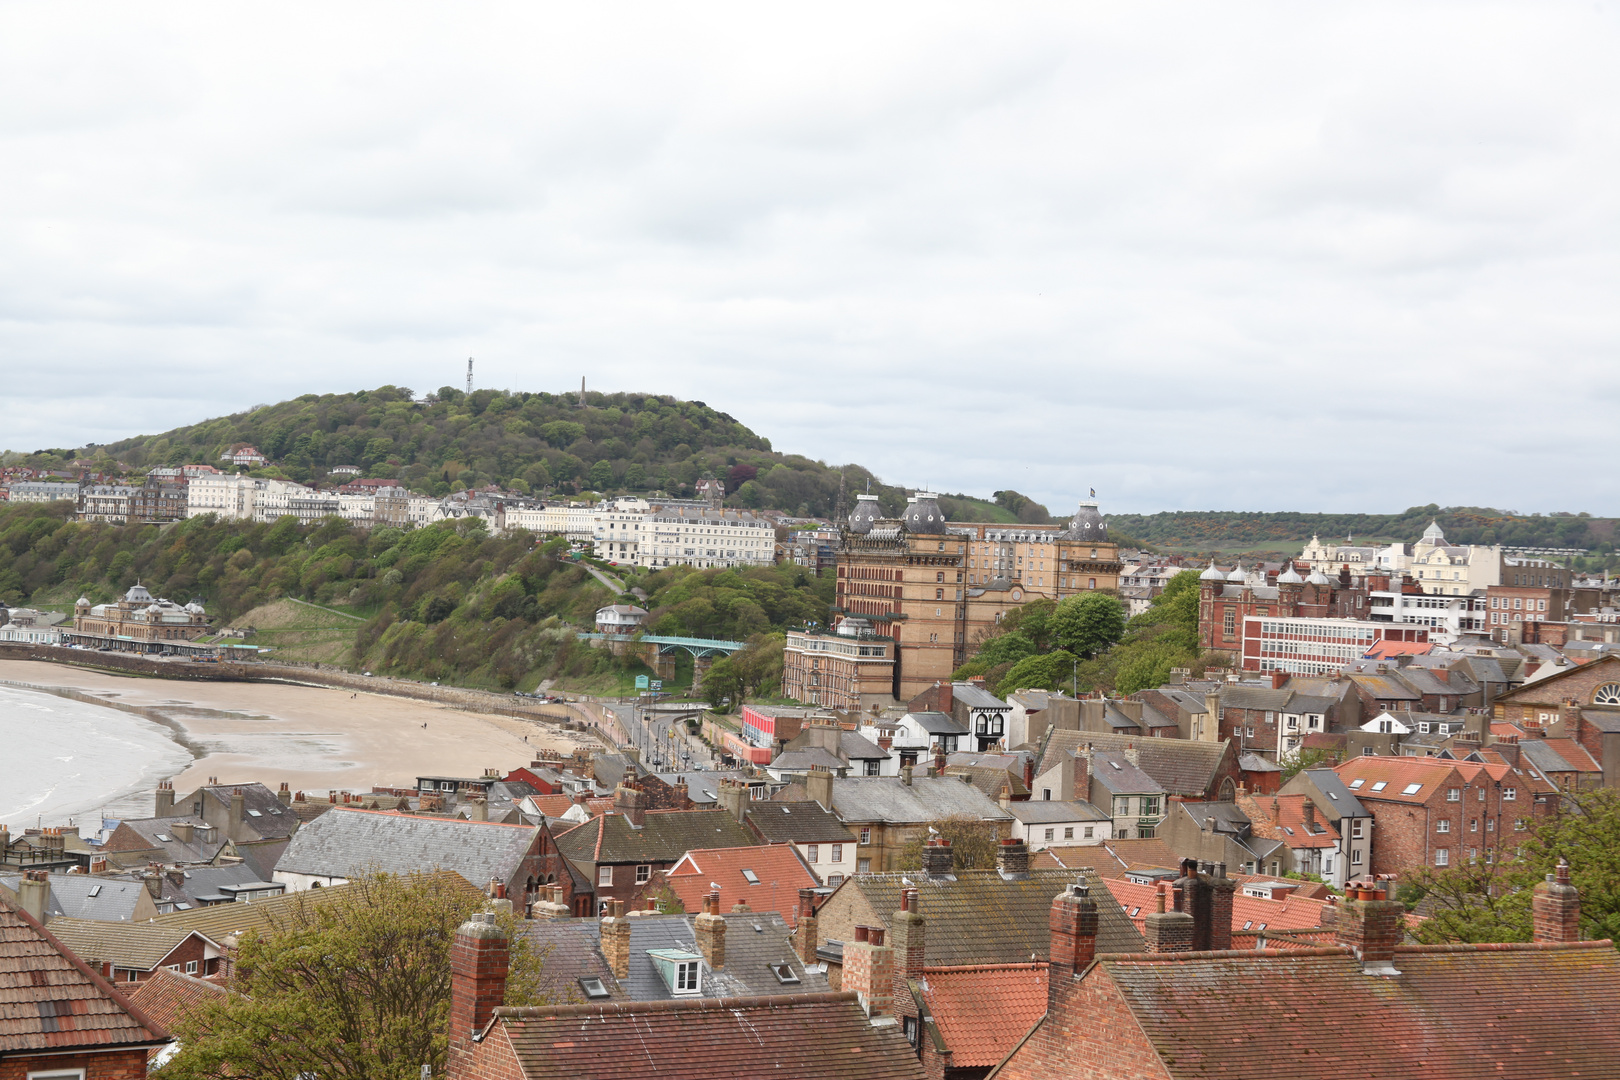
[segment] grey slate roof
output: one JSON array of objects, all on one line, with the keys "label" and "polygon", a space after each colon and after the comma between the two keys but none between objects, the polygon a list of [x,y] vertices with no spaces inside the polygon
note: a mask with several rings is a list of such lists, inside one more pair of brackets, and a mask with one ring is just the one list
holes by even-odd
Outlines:
[{"label": "grey slate roof", "polygon": [[655,774],[660,780],[672,786],[678,782],[684,781],[688,787],[688,797],[693,803],[703,807],[712,806],[718,804],[718,790],[720,779],[749,780],[749,774],[739,771],[688,771],[686,772],[663,772]]},{"label": "grey slate roof", "polygon": [[848,767],[848,762],[827,750],[819,747],[810,747],[802,749],[785,750],[769,763],[769,768],[780,771],[795,772],[807,772],[814,768],[822,768],[837,772]]},{"label": "grey slate roof", "polygon": [[1220,700],[1223,708],[1237,708],[1253,710],[1283,711],[1293,693],[1286,689],[1276,689],[1238,684],[1223,685],[1220,691]]},{"label": "grey slate roof", "polygon": [[1308,778],[1327,799],[1331,809],[1330,816],[1367,817],[1371,815],[1344,783],[1336,771],[1332,769],[1311,769],[1305,771]]},{"label": "grey slate roof", "polygon": [[[635,916],[629,919],[631,930],[629,976],[615,981],[600,949],[601,924],[596,918],[522,922],[520,931],[539,947],[552,947],[542,968],[547,980],[567,981],[578,992],[574,980],[585,974],[601,978],[616,998],[643,1001],[673,1000],[674,996],[646,953],[651,949],[675,949],[698,954],[692,914]],[[791,931],[776,912],[724,913],[726,924],[724,966],[718,972],[704,965],[700,996],[706,998],[818,993],[830,989],[824,972],[807,970],[792,949]],[[771,972],[771,965],[784,964],[790,965],[800,981],[784,984]]]},{"label": "grey slate roof", "polygon": [[934,711],[921,711],[906,714],[925,732],[934,735],[966,734],[969,730],[967,725],[958,721],[950,714]]},{"label": "grey slate roof", "polygon": [[956,815],[963,815],[982,820],[1011,820],[1011,816],[976,788],[953,777],[915,777],[909,787],[897,778],[838,778],[833,781],[832,810],[845,822],[879,821],[902,824],[921,824]]},{"label": "grey slate roof", "polygon": [[240,787],[243,793],[244,807],[243,822],[251,836],[244,836],[244,842],[253,839],[279,839],[289,837],[298,828],[298,820],[288,807],[281,805],[276,793],[260,782],[240,785],[215,785],[202,787],[186,796],[176,799],[176,810],[189,811],[193,803],[203,800],[216,804],[228,812],[233,791]]},{"label": "grey slate roof", "polygon": [[1213,743],[1171,738],[1146,738],[1141,736],[1079,731],[1053,731],[1047,739],[1042,757],[1036,769],[1037,777],[1055,767],[1063,753],[1072,753],[1089,743],[1095,750],[1121,750],[1135,746],[1139,755],[1140,768],[1171,794],[1202,797],[1210,787],[1228,748],[1227,741]]},{"label": "grey slate roof", "polygon": [[1297,693],[1292,695],[1284,711],[1296,714],[1308,714],[1312,713],[1325,714],[1339,702],[1337,698]]},{"label": "grey slate roof", "polygon": [[761,801],[752,805],[746,812],[747,823],[768,843],[853,843],[856,838],[833,814],[812,800],[802,801]]},{"label": "grey slate roof", "polygon": [[1007,810],[1015,818],[1024,824],[1042,824],[1081,821],[1107,822],[1111,817],[1087,801],[1028,800],[1009,803]]},{"label": "grey slate roof", "polygon": [[757,846],[757,841],[726,809],[647,811],[643,828],[634,828],[621,813],[606,813],[554,836],[557,848],[571,861],[581,866],[633,863],[674,863],[690,850],[711,848]]},{"label": "grey slate roof", "polygon": [[[140,880],[75,874],[51,874],[45,912],[48,919],[63,917],[85,920],[113,922],[130,920],[140,899],[146,892],[146,887]],[[21,879],[21,874],[0,874],[0,885],[16,894]]]},{"label": "grey slate roof", "polygon": [[1149,704],[1144,703],[1142,709],[1142,725],[1145,730],[1159,729],[1168,727],[1172,728],[1179,727],[1178,721],[1174,718],[1167,716]]},{"label": "grey slate roof", "polygon": [[319,876],[352,877],[371,868],[390,873],[425,872],[436,868],[453,871],[481,889],[493,879],[509,883],[538,834],[537,828],[453,819],[405,816],[386,812],[351,810],[326,814],[304,825],[292,838],[277,866],[278,871]]},{"label": "grey slate roof", "polygon": [[1238,762],[1240,769],[1246,772],[1281,772],[1281,766],[1257,754],[1246,752],[1239,756]]},{"label": "grey slate roof", "polygon": [[[224,830],[213,828],[210,841],[201,839],[207,832],[194,832],[191,844],[181,842],[174,826],[189,824],[197,830],[209,830],[210,825],[199,817],[185,817],[126,819],[120,822],[120,829],[127,828],[143,839],[150,848],[162,851],[161,861],[168,863],[208,863],[214,860],[226,843]],[[116,862],[124,853],[119,850],[108,850],[108,856]]]},{"label": "grey slate roof", "polygon": [[952,683],[952,694],[953,702],[959,702],[970,708],[1001,710],[1010,710],[1010,704],[976,684],[968,682]]},{"label": "grey slate roof", "polygon": [[840,750],[844,757],[850,760],[866,760],[870,759],[887,760],[891,755],[876,744],[857,732],[843,729],[840,733]]},{"label": "grey slate roof", "polygon": [[[1090,885],[1096,898],[1107,896],[1100,878],[1088,868],[1079,869],[1036,869],[1021,877],[1003,878],[997,870],[967,870],[939,879],[915,871],[854,875],[838,887],[860,892],[887,927],[898,908],[902,887],[916,887],[926,927],[924,939],[925,963],[936,966],[978,964],[1028,963],[1032,955],[1042,960],[1050,959],[1050,916],[1052,899],[1078,879]],[[1141,952],[1144,947],[1143,939],[1117,904],[1099,903],[1097,953]]]},{"label": "grey slate roof", "polygon": [[1140,768],[1128,760],[1122,751],[1093,751],[1091,774],[1093,780],[1103,785],[1111,794],[1162,793],[1165,789],[1155,780]]}]

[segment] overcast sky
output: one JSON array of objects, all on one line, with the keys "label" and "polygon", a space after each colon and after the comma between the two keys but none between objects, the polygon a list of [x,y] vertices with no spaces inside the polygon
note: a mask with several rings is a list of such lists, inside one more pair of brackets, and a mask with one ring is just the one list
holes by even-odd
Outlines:
[{"label": "overcast sky", "polygon": [[0,4],[0,447],[76,446],[160,430],[303,393],[460,384],[470,355],[481,387],[653,391],[708,401],[793,453],[870,466],[889,482],[981,493],[1012,486],[1063,510],[1095,486],[1106,511],[1185,509],[1397,510],[1425,502],[1619,513],[1620,23],[1614,3],[1297,3],[825,4]]}]

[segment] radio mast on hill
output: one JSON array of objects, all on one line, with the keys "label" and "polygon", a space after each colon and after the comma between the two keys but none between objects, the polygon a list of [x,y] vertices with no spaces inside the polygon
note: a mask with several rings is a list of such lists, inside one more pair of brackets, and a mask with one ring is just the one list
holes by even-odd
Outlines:
[{"label": "radio mast on hill", "polygon": [[470,396],[473,390],[473,358],[469,357],[467,364],[466,389],[466,393]]}]

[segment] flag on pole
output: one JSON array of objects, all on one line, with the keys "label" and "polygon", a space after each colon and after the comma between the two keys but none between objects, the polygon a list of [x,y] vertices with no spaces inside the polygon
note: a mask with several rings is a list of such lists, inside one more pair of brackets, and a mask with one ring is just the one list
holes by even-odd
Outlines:
[{"label": "flag on pole", "polygon": [[1090,489],[1090,498],[1096,498],[1096,490],[1094,487]]}]

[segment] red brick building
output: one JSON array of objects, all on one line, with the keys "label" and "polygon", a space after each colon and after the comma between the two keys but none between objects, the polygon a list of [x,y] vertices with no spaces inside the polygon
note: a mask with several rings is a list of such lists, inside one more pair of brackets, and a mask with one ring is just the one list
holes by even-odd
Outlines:
[{"label": "red brick building", "polygon": [[1253,616],[1350,619],[1367,620],[1370,614],[1370,591],[1388,588],[1388,577],[1352,577],[1345,570],[1336,581],[1317,571],[1303,578],[1290,563],[1275,578],[1258,570],[1246,572],[1239,567],[1225,574],[1212,564],[1200,576],[1199,636],[1202,647],[1239,653],[1242,649],[1245,620]]},{"label": "red brick building", "polygon": [[30,1077],[70,1075],[83,1080],[145,1080],[148,1050],[173,1041],[163,1029],[22,910],[0,900],[0,1080],[26,1080]]},{"label": "red brick building", "polygon": [[[1052,960],[1046,1012],[991,1075],[996,1080],[1118,1080],[1123,1077],[1171,1080],[1335,1080],[1355,1076],[1453,1078],[1608,1076],[1620,1058],[1620,958],[1610,942],[1579,941],[1579,894],[1567,883],[1567,869],[1534,891],[1535,941],[1522,944],[1401,946],[1404,906],[1370,882],[1354,883],[1336,912],[1336,945],[1275,951],[1192,951],[1182,942],[1215,914],[1172,909],[1149,916],[1149,922],[1190,928],[1190,934],[1158,936],[1159,950],[1133,955],[1098,954],[1095,938],[1098,902],[1083,885],[1071,886],[1051,906]],[[1503,1007],[1534,987],[1535,1008]],[[1254,1026],[1260,1037],[1234,1037],[1234,1023]]]},{"label": "red brick building", "polygon": [[1448,868],[1475,858],[1493,858],[1496,848],[1517,846],[1535,820],[1553,811],[1549,786],[1507,764],[1470,762],[1430,757],[1355,756],[1334,770],[1351,793],[1372,815],[1371,865],[1365,872],[1401,875],[1420,867]]}]

